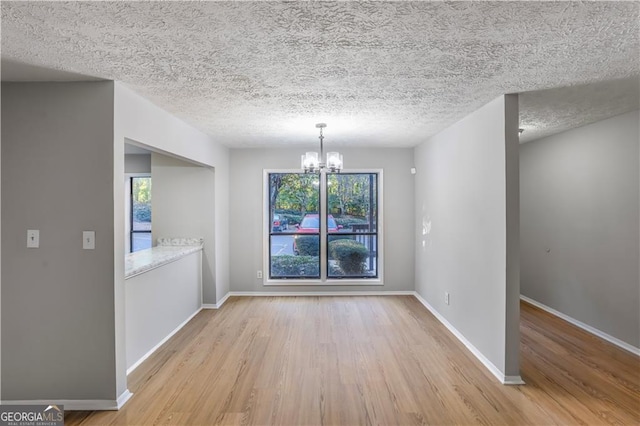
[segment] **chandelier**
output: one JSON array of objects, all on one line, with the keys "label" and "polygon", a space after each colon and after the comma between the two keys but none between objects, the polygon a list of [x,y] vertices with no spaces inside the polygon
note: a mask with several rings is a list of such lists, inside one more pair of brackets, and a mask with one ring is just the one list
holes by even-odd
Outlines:
[{"label": "chandelier", "polygon": [[326,163],[322,162],[324,155],[323,142],[324,138],[323,134],[323,130],[327,125],[324,123],[318,123],[315,127],[320,129],[320,153],[316,152],[306,152],[301,159],[301,166],[305,173],[318,173],[323,170],[333,173],[339,173],[343,167],[343,158],[341,154],[337,152],[328,152],[326,156]]}]

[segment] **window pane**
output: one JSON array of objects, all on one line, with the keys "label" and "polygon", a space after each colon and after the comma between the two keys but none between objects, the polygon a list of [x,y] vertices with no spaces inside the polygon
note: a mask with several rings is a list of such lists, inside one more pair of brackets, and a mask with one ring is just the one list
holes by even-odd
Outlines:
[{"label": "window pane", "polygon": [[364,277],[368,278],[377,276],[377,237],[374,235],[340,235],[333,234],[328,236],[328,277],[333,278],[356,277]]},{"label": "window pane", "polygon": [[[319,176],[314,174],[284,173],[271,173],[269,177],[269,205],[271,221],[271,233],[297,232],[300,226],[307,232],[318,232],[317,217],[319,205]],[[314,213],[316,221],[314,223],[313,215]]]},{"label": "window pane", "polygon": [[[270,274],[272,278],[318,278],[320,274],[319,261],[320,263],[319,251],[320,249],[319,244],[320,240],[318,235],[271,235],[271,248],[272,252],[271,259]],[[293,253],[289,254],[288,244],[290,240],[293,245]],[[288,241],[283,243],[284,238]]]},{"label": "window pane", "polygon": [[331,233],[331,223],[334,218],[338,232],[377,232],[377,173],[346,173],[344,174],[328,174],[327,179],[328,222]]},{"label": "window pane", "polygon": [[132,180],[132,231],[151,231],[151,177],[134,177]]},{"label": "window pane", "polygon": [[290,173],[274,173],[269,175],[269,205],[270,229],[270,278],[320,278],[320,253],[319,200],[319,176],[314,174]]},{"label": "window pane", "polygon": [[152,234],[149,232],[133,232],[131,240],[132,245],[131,247],[133,252],[153,247],[152,246]]}]

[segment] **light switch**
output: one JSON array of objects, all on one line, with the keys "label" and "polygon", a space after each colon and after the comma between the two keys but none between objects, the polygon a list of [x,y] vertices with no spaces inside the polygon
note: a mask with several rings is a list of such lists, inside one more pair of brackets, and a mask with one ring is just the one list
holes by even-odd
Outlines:
[{"label": "light switch", "polygon": [[91,250],[95,249],[95,231],[83,231],[83,249],[87,250],[87,249]]},{"label": "light switch", "polygon": [[27,248],[39,248],[39,230],[28,230],[27,233]]}]

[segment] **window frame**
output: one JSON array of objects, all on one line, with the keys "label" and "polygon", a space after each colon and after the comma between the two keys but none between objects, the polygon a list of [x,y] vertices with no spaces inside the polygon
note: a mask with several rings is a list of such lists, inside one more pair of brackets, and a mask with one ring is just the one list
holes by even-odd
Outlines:
[{"label": "window frame", "polygon": [[153,247],[153,237],[152,230],[147,231],[137,230],[133,230],[134,222],[133,218],[134,210],[133,206],[134,202],[133,197],[134,196],[133,191],[133,179],[143,178],[147,178],[152,179],[151,173],[127,173],[126,176],[127,180],[128,200],[128,242],[128,253],[133,253],[133,244],[134,234],[139,233],[148,233],[151,237],[151,247]]},{"label": "window frame", "polygon": [[324,170],[320,174],[319,214],[320,218],[320,248],[319,252],[320,260],[320,278],[271,278],[270,274],[271,252],[270,242],[271,232],[271,219],[269,209],[269,175],[275,173],[303,173],[298,169],[263,169],[263,196],[262,209],[263,227],[262,231],[263,237],[263,286],[270,286],[384,286],[384,234],[383,169],[346,169],[341,172],[347,174],[377,174],[377,264],[378,272],[377,277],[348,277],[332,278],[328,277],[327,264],[328,260],[327,233],[327,174]]}]

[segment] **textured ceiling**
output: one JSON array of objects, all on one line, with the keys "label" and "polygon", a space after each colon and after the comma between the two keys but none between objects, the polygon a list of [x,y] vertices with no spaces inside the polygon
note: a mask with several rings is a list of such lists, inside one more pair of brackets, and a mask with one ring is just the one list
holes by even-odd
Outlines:
[{"label": "textured ceiling", "polygon": [[524,131],[520,138],[520,142],[527,142],[565,130],[584,125],[609,117],[640,109],[640,80],[637,76],[625,79],[608,81],[589,84],[521,93],[519,97],[520,105],[520,126]]},{"label": "textured ceiling", "polygon": [[[638,108],[640,2],[193,2],[2,2],[2,56],[4,65],[21,63],[100,78],[119,80],[147,98],[229,146],[286,146],[317,141],[316,122],[327,121],[326,144],[361,146],[414,146],[501,94],[526,92],[521,97],[521,119],[525,141]],[[3,73],[3,80],[21,80],[20,76]]]}]

